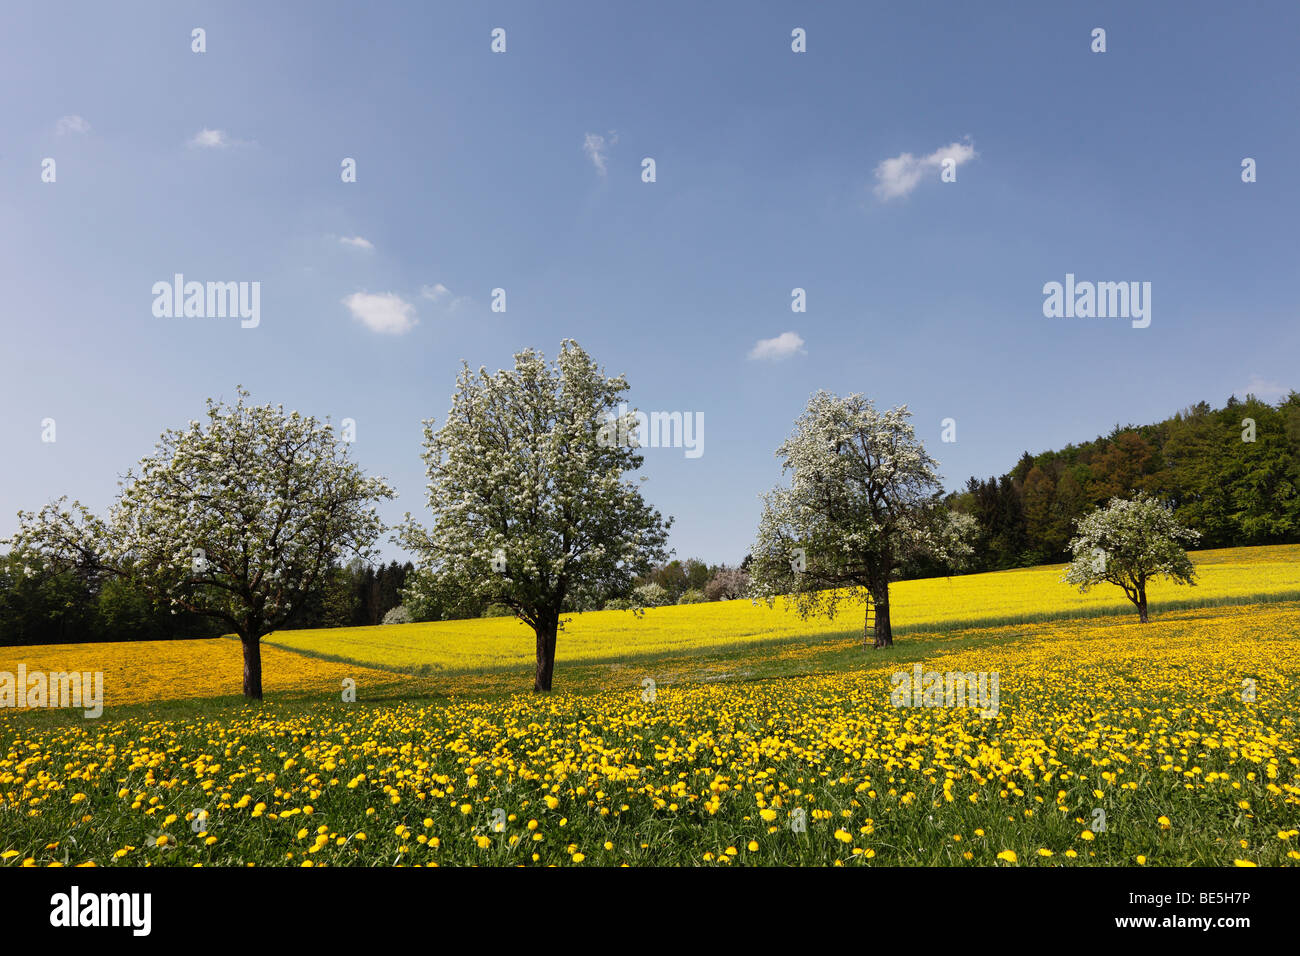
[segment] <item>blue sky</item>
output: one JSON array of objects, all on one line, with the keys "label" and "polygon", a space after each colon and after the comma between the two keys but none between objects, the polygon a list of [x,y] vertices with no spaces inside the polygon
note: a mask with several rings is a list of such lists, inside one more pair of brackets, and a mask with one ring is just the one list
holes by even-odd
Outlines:
[{"label": "blue sky", "polygon": [[[883,407],[906,402],[949,487],[1009,469],[1019,457],[1251,389],[1268,400],[1299,384],[1297,180],[1300,5],[1278,4],[604,4],[8,4],[0,14],[0,281],[4,294],[0,432],[0,537],[14,530],[14,513],[66,493],[100,510],[163,429],[200,415],[206,396],[231,397],[240,382],[260,401],[357,423],[356,458],[401,492],[384,514],[424,513],[420,419],[445,415],[461,359],[496,370],[526,345],[553,355],[563,337],[575,338],[610,371],[627,374],[638,408],[704,413],[704,455],[646,449],[647,498],[676,519],[671,540],[679,555],[737,562],[753,538],[761,493],[781,477],[773,452],[814,390],[862,391]],[[1080,280],[1151,282],[1151,321],[1044,318],[1042,286],[1070,273]],[[154,317],[152,286],[180,272],[189,280],[261,282],[261,321]],[[799,348],[751,358],[758,343],[784,335]],[[937,162],[960,156],[956,182],[941,183]],[[940,442],[942,418],[957,420],[957,442]],[[1242,158],[1257,160],[1258,182],[1241,182]],[[342,158],[357,160],[357,182],[341,182]],[[807,30],[807,53],[791,52],[793,28]],[[507,312],[491,312],[492,288],[506,289]],[[1106,53],[1090,52],[1093,28],[1106,29]],[[206,53],[191,52],[192,28],[206,30]],[[807,312],[791,312],[793,288],[806,289]],[[641,182],[642,158],[655,159],[657,182]],[[506,53],[489,50],[495,27],[506,29]],[[57,441],[41,442],[44,418],[56,420]],[[56,182],[41,182],[44,158],[56,160]]]}]

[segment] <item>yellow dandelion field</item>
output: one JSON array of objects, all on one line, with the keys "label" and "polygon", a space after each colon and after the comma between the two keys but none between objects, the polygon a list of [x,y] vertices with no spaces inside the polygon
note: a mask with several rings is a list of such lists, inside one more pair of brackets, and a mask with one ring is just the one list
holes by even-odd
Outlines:
[{"label": "yellow dandelion field", "polygon": [[[1084,616],[992,626],[941,626],[902,637],[891,652],[870,652],[845,639],[751,645],[741,660],[759,679],[733,671],[704,683],[691,677],[709,655],[682,654],[642,659],[595,692],[419,699],[421,680],[268,648],[265,666],[268,687],[304,691],[302,699],[262,705],[228,704],[156,716],[146,707],[89,719],[37,720],[11,712],[0,717],[0,865],[622,865],[1285,866],[1300,861],[1300,600],[1167,610],[1144,626],[1129,615]],[[175,685],[218,695],[237,691],[240,647],[232,640],[23,650],[29,667],[99,661],[136,700],[164,699]],[[405,681],[409,699],[348,703],[336,693],[339,680]],[[934,676],[938,692],[900,701],[899,687]],[[943,694],[956,675],[972,680],[969,700]],[[766,668],[806,668],[773,677]]]},{"label": "yellow dandelion field", "polygon": [[[558,664],[613,660],[862,630],[864,610],[853,607],[829,622],[825,617],[803,621],[779,602],[774,608],[744,600],[645,609],[643,618],[628,611],[602,611],[571,615],[557,643]],[[1060,581],[1065,566],[1049,566],[984,574],[899,582],[891,586],[891,615],[896,633],[968,625],[1044,620],[1101,613],[1131,613],[1132,607],[1117,588],[1104,586],[1083,594]],[[526,666],[534,653],[532,630],[510,617],[357,628],[283,631],[268,636],[267,641],[287,649],[414,673]],[[1255,597],[1300,597],[1300,545],[1206,551],[1193,554],[1198,572],[1198,585],[1188,589],[1157,580],[1149,589],[1154,612],[1166,605],[1243,601]]]},{"label": "yellow dandelion field", "polygon": [[[0,647],[0,671],[16,673],[20,663],[28,672],[103,671],[106,707],[177,699],[233,696],[242,694],[243,653],[241,644],[232,638],[210,639]],[[391,683],[392,674],[314,658],[268,646],[262,646],[263,685],[265,694],[339,692],[343,678],[373,683]]]}]

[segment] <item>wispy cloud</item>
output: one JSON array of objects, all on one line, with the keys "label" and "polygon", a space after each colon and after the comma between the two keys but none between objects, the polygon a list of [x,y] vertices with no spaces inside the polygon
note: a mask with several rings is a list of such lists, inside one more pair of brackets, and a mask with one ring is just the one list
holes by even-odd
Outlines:
[{"label": "wispy cloud", "polygon": [[205,127],[187,141],[187,145],[192,148],[207,149],[223,149],[240,146],[246,146],[251,144],[233,138],[224,130],[212,129]]},{"label": "wispy cloud", "polygon": [[776,361],[782,360],[804,351],[803,347],[805,343],[801,336],[792,331],[787,331],[773,338],[759,340],[751,350],[749,354],[749,359]]},{"label": "wispy cloud", "polygon": [[906,152],[880,162],[875,169],[876,185],[873,192],[880,200],[888,200],[905,196],[912,192],[925,176],[937,173],[945,159],[951,159],[956,167],[978,156],[971,142],[953,142],[926,156],[918,157]]},{"label": "wispy cloud", "polygon": [[363,237],[357,236],[355,237],[339,237],[339,243],[360,249],[371,250],[375,249],[373,243]]},{"label": "wispy cloud", "polygon": [[454,296],[450,289],[442,283],[438,282],[432,285],[425,285],[421,287],[420,292],[421,296],[448,312],[456,311],[471,301],[469,296]]},{"label": "wispy cloud", "polygon": [[350,311],[353,317],[372,331],[381,334],[401,335],[407,332],[417,324],[414,306],[394,293],[373,294],[358,292],[345,297],[342,302]]},{"label": "wispy cloud", "polygon": [[1240,392],[1242,396],[1249,394],[1266,401],[1279,399],[1284,397],[1290,393],[1290,389],[1271,380],[1266,380],[1257,374],[1252,374],[1246,385]]},{"label": "wispy cloud", "polygon": [[56,124],[56,134],[61,135],[73,133],[78,134],[83,134],[89,132],[90,128],[90,124],[82,117],[78,115],[67,115],[60,118]]},{"label": "wispy cloud", "polygon": [[583,149],[602,178],[607,177],[607,160],[608,150],[618,143],[618,134],[610,130],[608,137],[593,133],[586,133]]}]

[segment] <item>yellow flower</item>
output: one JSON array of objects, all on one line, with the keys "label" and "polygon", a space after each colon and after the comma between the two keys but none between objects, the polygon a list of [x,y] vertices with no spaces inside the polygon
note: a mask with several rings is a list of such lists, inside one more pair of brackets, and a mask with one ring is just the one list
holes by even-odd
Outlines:
[{"label": "yellow flower", "polygon": [[1017,854],[1012,850],[1003,850],[997,854],[997,858],[1012,863],[1016,863],[1018,859]]}]

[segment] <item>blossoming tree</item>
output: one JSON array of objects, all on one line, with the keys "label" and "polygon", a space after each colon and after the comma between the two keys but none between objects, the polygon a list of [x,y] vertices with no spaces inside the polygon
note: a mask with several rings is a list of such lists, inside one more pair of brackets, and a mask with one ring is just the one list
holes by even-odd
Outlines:
[{"label": "blossoming tree", "polygon": [[[460,595],[468,602],[506,605],[534,631],[536,640],[535,692],[550,691],[561,615],[576,601],[591,607],[628,592],[632,579],[666,557],[667,522],[644,501],[637,485],[623,476],[643,463],[635,449],[634,415],[610,423],[628,384],[622,376],[608,378],[576,343],[567,339],[552,366],[531,348],[515,355],[515,369],[489,374],[463,367],[447,421],[436,431],[432,419],[425,422],[425,453],[432,527],[427,530],[408,517],[397,541],[422,558],[411,592],[418,602],[421,590]],[[633,436],[631,441],[607,440],[613,434]]]},{"label": "blossoming tree", "polygon": [[260,638],[284,624],[323,583],[333,563],[345,555],[372,558],[374,543],[384,529],[374,505],[394,494],[382,478],[365,476],[328,424],[279,407],[248,405],[248,393],[240,387],[235,405],[208,400],[207,421],[191,420],[185,428],[166,430],[152,454],[125,476],[107,520],[99,520],[76,501],[68,508],[63,498],[35,513],[21,512],[13,546],[38,552],[65,565],[135,577],[159,603],[219,620],[237,634],[244,650],[243,694],[250,699],[262,699]]},{"label": "blossoming tree", "polygon": [[1180,525],[1170,509],[1144,491],[1130,500],[1114,497],[1106,507],[1091,512],[1076,522],[1077,536],[1069,543],[1073,558],[1063,579],[1085,592],[1097,583],[1110,583],[1120,587],[1137,609],[1140,623],[1149,623],[1146,587],[1151,580],[1164,576],[1180,584],[1195,585],[1195,569],[1182,544],[1196,543],[1200,533]]},{"label": "blossoming tree", "polygon": [[914,434],[906,405],[881,412],[859,393],[842,398],[821,390],[812,396],[792,435],[776,450],[791,483],[767,493],[751,558],[752,594],[772,605],[780,596],[790,600],[803,618],[822,613],[832,618],[840,606],[871,598],[864,624],[864,640],[879,648],[893,645],[888,583],[905,561],[920,554],[956,564],[971,553],[967,541],[973,523],[969,516],[953,513],[942,504],[937,464]]}]

